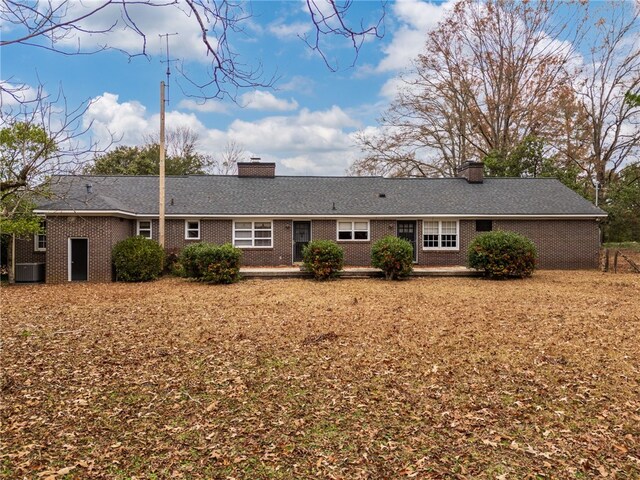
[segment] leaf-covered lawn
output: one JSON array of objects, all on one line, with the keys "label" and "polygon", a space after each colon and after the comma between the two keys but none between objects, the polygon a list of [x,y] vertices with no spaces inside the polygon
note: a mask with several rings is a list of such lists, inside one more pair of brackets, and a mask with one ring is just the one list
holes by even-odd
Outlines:
[{"label": "leaf-covered lawn", "polygon": [[149,284],[20,286],[2,289],[1,426],[0,474],[6,478],[218,478],[222,479],[305,478],[379,479],[386,478],[640,478],[640,275],[543,271],[524,281],[498,282],[467,278],[423,278],[397,283],[359,279],[322,283],[303,280],[246,281],[230,286],[208,286],[170,278]]}]

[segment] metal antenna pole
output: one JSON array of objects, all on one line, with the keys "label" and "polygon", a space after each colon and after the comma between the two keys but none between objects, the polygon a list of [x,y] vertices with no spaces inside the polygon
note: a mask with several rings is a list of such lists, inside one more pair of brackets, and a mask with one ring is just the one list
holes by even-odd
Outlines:
[{"label": "metal antenna pole", "polygon": [[159,37],[164,37],[166,42],[166,60],[160,63],[167,63],[166,76],[166,103],[169,104],[170,102],[170,78],[171,72],[170,68],[171,62],[176,62],[178,59],[170,59],[169,42],[169,36],[174,36],[179,34],[177,33],[166,33],[164,34],[160,34]]}]

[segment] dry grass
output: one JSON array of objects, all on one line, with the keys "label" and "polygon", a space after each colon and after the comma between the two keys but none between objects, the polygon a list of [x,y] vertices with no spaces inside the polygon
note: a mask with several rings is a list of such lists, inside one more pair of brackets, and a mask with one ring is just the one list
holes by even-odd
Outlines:
[{"label": "dry grass", "polygon": [[640,275],[587,272],[538,272],[531,280],[506,282],[450,278],[416,279],[395,284],[377,280],[344,280],[326,283],[298,280],[248,281],[222,288],[168,279],[145,285],[79,285],[10,287],[2,289],[1,474],[6,478],[341,478],[345,479],[420,478],[640,478]]}]

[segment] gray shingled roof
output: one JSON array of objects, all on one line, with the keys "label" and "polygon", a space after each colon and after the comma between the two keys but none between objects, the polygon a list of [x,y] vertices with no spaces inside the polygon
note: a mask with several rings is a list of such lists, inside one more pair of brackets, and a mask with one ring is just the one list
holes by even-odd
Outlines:
[{"label": "gray shingled roof", "polygon": [[[599,216],[605,213],[555,179],[543,178],[488,178],[481,184],[471,184],[460,178],[436,179],[395,179],[376,177],[320,177],[280,176],[273,178],[241,178],[234,176],[178,176],[166,178],[167,215],[301,215],[318,216],[417,215],[588,215]],[[53,178],[52,189],[56,199],[40,201],[38,211],[77,211],[113,210],[142,215],[158,215],[158,178],[153,176],[60,176]],[[87,183],[92,184],[92,193],[87,194]]]}]

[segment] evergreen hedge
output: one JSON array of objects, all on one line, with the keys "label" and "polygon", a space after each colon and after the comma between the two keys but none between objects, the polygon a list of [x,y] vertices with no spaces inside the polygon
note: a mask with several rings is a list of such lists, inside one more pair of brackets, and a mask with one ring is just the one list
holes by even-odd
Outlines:
[{"label": "evergreen hedge", "polygon": [[514,232],[502,231],[494,231],[478,235],[471,243],[468,250],[468,266],[483,271],[485,276],[498,279],[513,277],[523,278],[531,276],[534,270],[537,256],[536,247],[530,239]]},{"label": "evergreen hedge", "polygon": [[149,281],[158,278],[162,272],[165,255],[164,251],[156,241],[140,236],[134,236],[126,239],[117,243],[112,250],[112,259],[116,274],[116,280],[120,281],[131,282]]},{"label": "evergreen hedge", "polygon": [[307,271],[311,272],[315,280],[327,280],[337,277],[339,273],[343,268],[344,262],[344,253],[342,248],[332,241],[326,240],[315,240],[308,243],[303,250],[303,263],[304,267]]},{"label": "evergreen hedge", "polygon": [[403,278],[409,275],[413,269],[413,248],[410,242],[404,239],[389,235],[375,242],[372,248],[372,252],[371,261],[373,266],[380,269],[384,272],[386,280],[395,280]]},{"label": "evergreen hedge", "polygon": [[242,255],[242,251],[229,243],[221,245],[209,243],[198,243],[187,246],[183,249],[180,255],[180,263],[185,276],[209,283],[222,284],[228,284],[236,282],[240,279],[240,267]]}]

